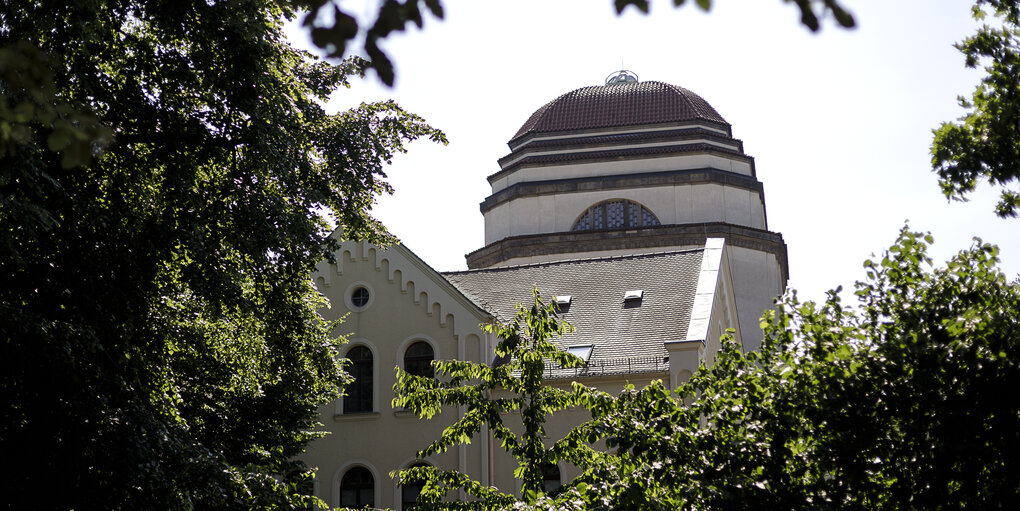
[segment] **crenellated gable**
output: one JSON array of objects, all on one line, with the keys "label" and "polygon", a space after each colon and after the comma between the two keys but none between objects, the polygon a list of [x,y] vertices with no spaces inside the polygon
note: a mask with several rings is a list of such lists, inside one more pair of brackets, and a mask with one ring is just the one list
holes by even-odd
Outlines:
[{"label": "crenellated gable", "polygon": [[477,332],[479,323],[488,320],[489,314],[451,285],[440,275],[409,250],[401,245],[381,247],[365,242],[345,241],[335,253],[335,262],[323,261],[318,264],[314,278],[317,287],[330,301],[333,307],[344,304],[344,294],[353,282],[369,275],[380,276],[389,284],[395,286],[401,295],[409,297],[425,316],[437,319],[439,327],[450,328],[455,337]]}]

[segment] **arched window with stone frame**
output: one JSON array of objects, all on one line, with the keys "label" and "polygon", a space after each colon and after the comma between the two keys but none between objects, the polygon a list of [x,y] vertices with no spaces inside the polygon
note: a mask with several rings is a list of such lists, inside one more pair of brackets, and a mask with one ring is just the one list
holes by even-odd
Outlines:
[{"label": "arched window with stone frame", "polygon": [[413,375],[431,378],[434,377],[434,371],[431,364],[435,357],[433,347],[426,341],[419,340],[414,342],[405,350],[404,357],[404,370],[408,373]]},{"label": "arched window with stone frame", "polygon": [[624,229],[648,227],[661,225],[658,218],[646,207],[636,202],[625,199],[610,199],[592,205],[579,215],[572,226],[570,231],[594,231],[616,229]]},{"label": "arched window with stone frame", "polygon": [[347,470],[343,476],[340,483],[340,507],[355,508],[373,507],[375,503],[374,492],[375,494],[375,484],[373,475],[368,469],[362,466],[355,466]]}]

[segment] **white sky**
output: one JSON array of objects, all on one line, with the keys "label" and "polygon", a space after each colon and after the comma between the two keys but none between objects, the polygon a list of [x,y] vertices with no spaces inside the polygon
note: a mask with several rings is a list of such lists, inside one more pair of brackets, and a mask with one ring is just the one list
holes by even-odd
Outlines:
[{"label": "white sky", "polygon": [[336,95],[330,106],[335,109],[390,98],[446,132],[451,142],[446,147],[418,141],[386,171],[397,193],[381,198],[373,213],[414,252],[439,271],[465,269],[464,254],[483,246],[483,220],[478,204],[491,192],[485,177],[499,169],[496,160],[510,151],[505,144],[536,108],[579,86],[598,85],[622,64],[643,79],[677,84],[700,94],[732,125],[734,137],[742,140],[764,185],[769,229],[783,234],[789,249],[790,285],[802,298],[823,299],[825,290],[861,279],[863,259],[889,246],[907,218],[914,230],[932,231],[936,241],[932,254],[938,264],[978,236],[1001,247],[1002,268],[1011,278],[1020,273],[1020,220],[1000,220],[992,213],[998,192],[986,187],[968,203],[948,203],[939,190],[930,163],[931,129],[962,114],[955,97],[970,94],[981,74],[963,67],[963,58],[951,45],[975,31],[968,1],[950,0],[843,0],[857,18],[858,29],[847,31],[828,20],[820,33],[813,34],[799,24],[799,10],[780,0],[715,0],[712,12],[705,14],[691,2],[676,10],[669,1],[653,1],[650,17],[634,11],[617,17],[610,1],[556,0],[499,1],[444,0],[445,20],[426,18],[424,30],[390,37],[384,47],[396,64],[397,82],[390,90],[373,76]]}]

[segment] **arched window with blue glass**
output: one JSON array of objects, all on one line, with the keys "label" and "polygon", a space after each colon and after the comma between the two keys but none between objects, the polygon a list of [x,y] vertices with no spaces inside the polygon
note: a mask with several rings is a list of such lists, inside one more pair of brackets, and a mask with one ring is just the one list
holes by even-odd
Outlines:
[{"label": "arched window with blue glass", "polygon": [[661,225],[658,218],[646,207],[636,202],[625,199],[611,199],[592,205],[580,214],[572,226],[571,231],[594,231],[616,229],[624,229],[648,227]]}]

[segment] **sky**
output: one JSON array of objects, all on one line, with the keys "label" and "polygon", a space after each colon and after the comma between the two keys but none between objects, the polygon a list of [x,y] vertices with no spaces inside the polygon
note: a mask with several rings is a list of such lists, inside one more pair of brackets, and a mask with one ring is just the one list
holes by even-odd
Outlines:
[{"label": "sky", "polygon": [[[439,271],[466,269],[463,255],[483,246],[483,219],[478,204],[492,192],[485,178],[499,169],[496,160],[509,152],[506,143],[535,110],[564,93],[585,86],[603,84],[606,76],[623,67],[641,78],[680,85],[704,97],[732,126],[733,137],[743,141],[745,152],[754,157],[758,179],[764,184],[768,228],[783,235],[789,251],[790,285],[802,299],[822,300],[826,290],[863,279],[862,261],[890,246],[907,220],[913,230],[930,231],[936,239],[931,254],[937,264],[971,245],[974,235],[1000,246],[1001,267],[1011,279],[1020,274],[1020,219],[1000,220],[992,213],[999,192],[986,185],[964,203],[945,200],[930,167],[931,129],[964,115],[956,96],[970,95],[982,74],[963,66],[963,57],[952,45],[975,31],[968,2],[945,0],[842,0],[857,19],[857,29],[841,29],[829,18],[817,34],[799,24],[799,11],[790,3],[777,0],[715,0],[709,14],[690,3],[675,9],[672,2],[653,0],[650,16],[632,9],[617,17],[610,1],[542,0],[495,1],[444,0],[445,19],[426,17],[424,28],[392,36],[382,45],[396,65],[396,85],[389,89],[373,75],[334,95],[328,108],[343,109],[365,102],[393,99],[447,134],[448,146],[417,141],[386,170],[396,193],[380,198],[372,213],[411,250]],[[303,46],[304,33],[291,26],[291,40]]]}]

